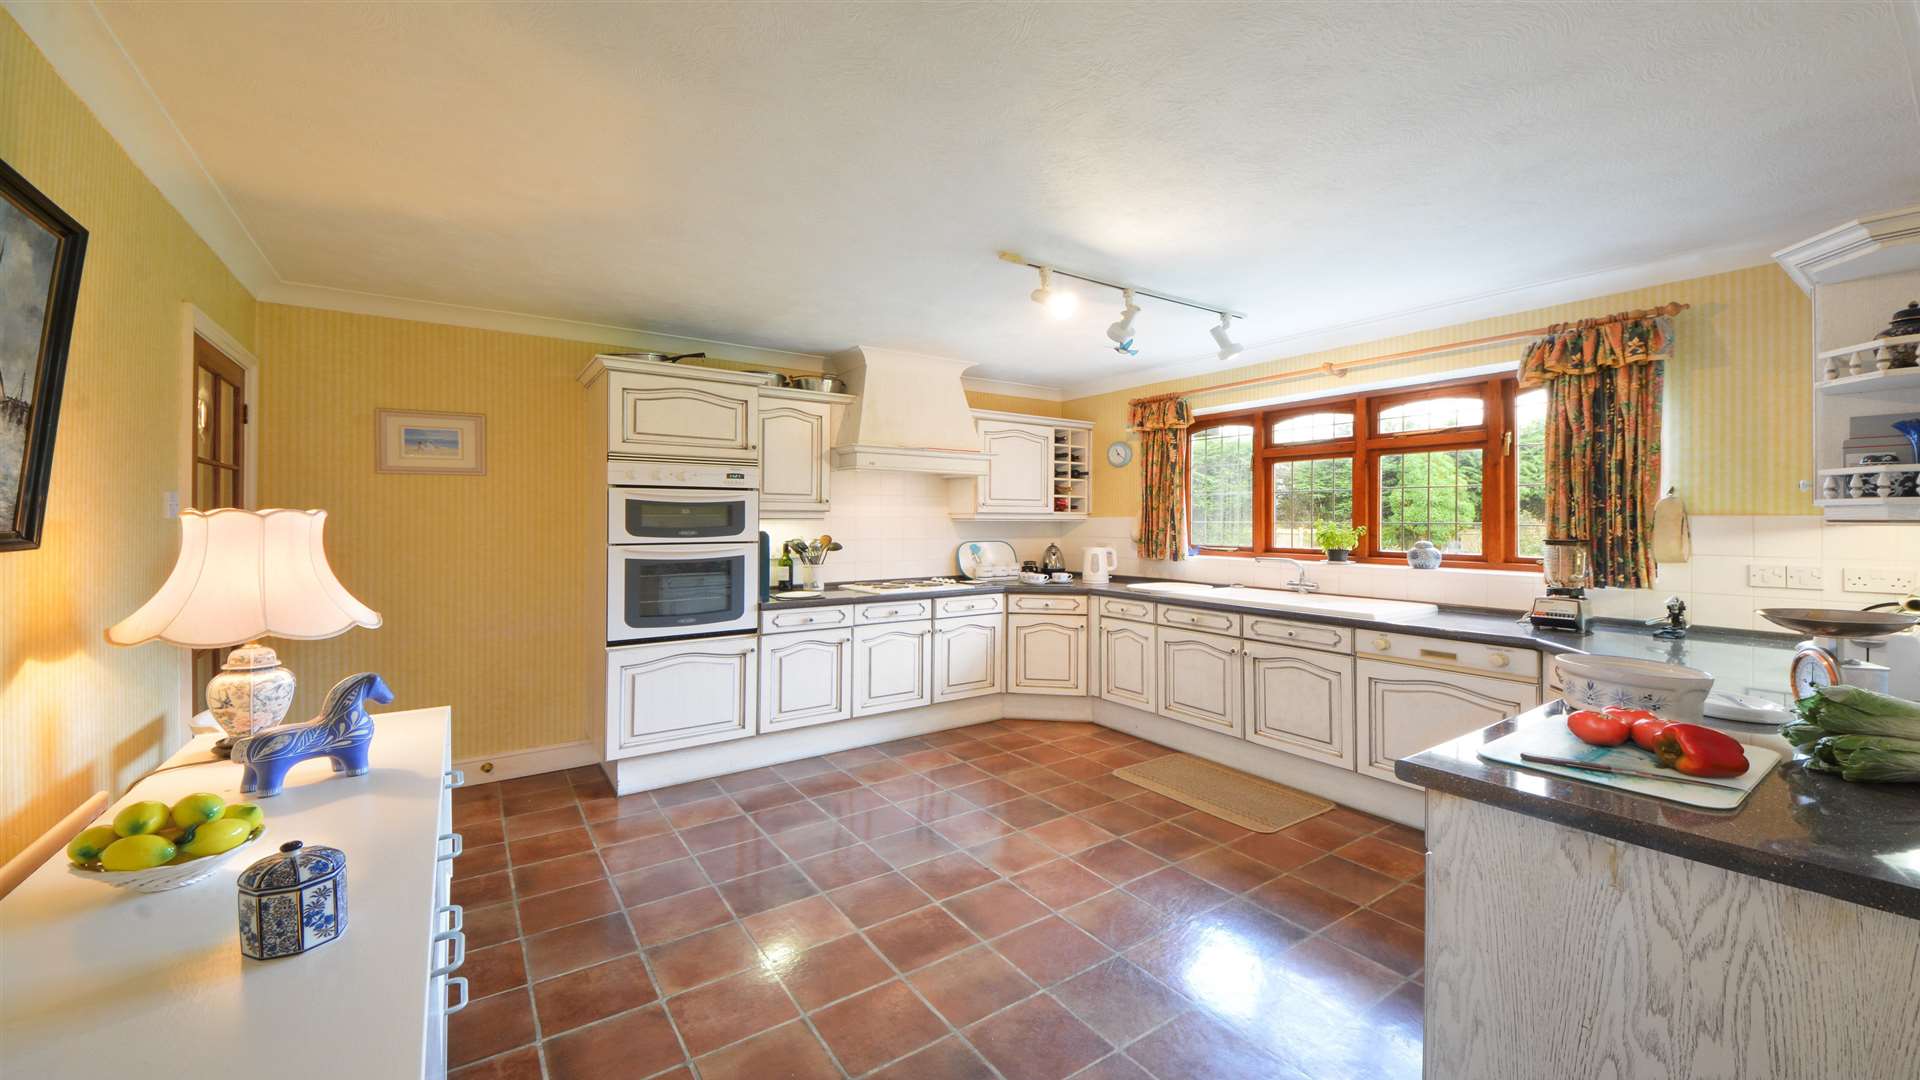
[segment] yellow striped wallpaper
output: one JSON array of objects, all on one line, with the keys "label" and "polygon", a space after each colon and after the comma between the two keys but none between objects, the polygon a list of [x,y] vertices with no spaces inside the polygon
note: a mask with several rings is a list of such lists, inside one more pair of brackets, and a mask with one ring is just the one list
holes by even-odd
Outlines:
[{"label": "yellow striped wallpaper", "polygon": [[166,577],[177,551],[177,524],[162,517],[162,493],[176,488],[186,449],[182,426],[190,395],[183,372],[184,301],[196,304],[250,348],[253,342],[254,300],[73,94],[10,15],[0,12],[0,156],[90,231],[58,425],[45,531],[39,549],[0,553],[0,846],[3,861],[100,788],[119,791],[185,739],[183,652],[163,643],[124,649],[107,645],[102,631],[143,603]]},{"label": "yellow striped wallpaper", "polygon": [[[1776,265],[1764,265],[1224,371],[1067,401],[1064,416],[1095,420],[1094,448],[1129,437],[1124,426],[1127,399],[1136,397],[1509,332],[1675,301],[1693,305],[1676,317],[1676,354],[1668,369],[1665,456],[1676,487],[1694,514],[1772,515],[1817,513],[1810,496],[1796,487],[1811,471],[1811,301]],[[1370,382],[1519,361],[1525,342],[1517,341],[1359,370],[1342,379],[1322,375],[1194,398],[1195,407],[1362,387]],[[1138,513],[1138,456],[1123,470],[1107,466],[1103,453],[1095,453],[1094,504],[1098,516],[1132,516]]]}]

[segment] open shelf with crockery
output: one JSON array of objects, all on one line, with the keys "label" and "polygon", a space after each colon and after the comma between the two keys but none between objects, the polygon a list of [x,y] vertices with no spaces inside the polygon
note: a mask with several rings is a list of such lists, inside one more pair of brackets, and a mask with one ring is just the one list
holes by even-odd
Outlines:
[{"label": "open shelf with crockery", "polygon": [[1816,392],[1823,395],[1892,395],[1895,399],[1910,398],[1920,399],[1920,366],[1871,371],[1858,375],[1850,375],[1815,383]]},{"label": "open shelf with crockery", "polygon": [[[1920,372],[1913,358],[1913,346],[1920,345],[1920,333],[1873,339],[1863,343],[1824,350],[1817,353],[1816,358],[1826,376],[1822,385],[1869,376]],[[1904,348],[1907,353],[1903,361],[1895,356]]]}]

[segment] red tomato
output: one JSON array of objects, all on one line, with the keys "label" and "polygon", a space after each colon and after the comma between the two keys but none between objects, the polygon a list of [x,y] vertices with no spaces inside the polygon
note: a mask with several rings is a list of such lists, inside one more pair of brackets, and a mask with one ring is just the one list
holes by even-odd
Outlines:
[{"label": "red tomato", "polygon": [[1660,719],[1656,713],[1647,710],[1628,708],[1617,706],[1610,706],[1601,710],[1606,714],[1624,719],[1631,723],[1643,720],[1655,720]]},{"label": "red tomato", "polygon": [[1635,721],[1631,728],[1631,737],[1633,742],[1640,747],[1651,752],[1657,752],[1657,740],[1669,725],[1669,722],[1648,714],[1646,717]]},{"label": "red tomato", "polygon": [[1568,715],[1567,724],[1571,732],[1586,743],[1599,746],[1615,746],[1627,741],[1632,726],[1630,722],[1603,712],[1588,710],[1579,710]]}]

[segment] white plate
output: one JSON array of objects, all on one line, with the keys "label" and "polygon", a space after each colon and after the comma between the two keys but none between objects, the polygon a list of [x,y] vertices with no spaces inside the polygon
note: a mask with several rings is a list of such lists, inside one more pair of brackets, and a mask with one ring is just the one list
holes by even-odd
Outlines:
[{"label": "white plate", "polygon": [[968,579],[998,578],[1011,576],[1018,571],[1020,561],[1011,544],[1004,541],[969,541],[958,545],[956,552],[956,561],[959,572]]},{"label": "white plate", "polygon": [[1706,697],[1703,709],[1705,716],[1731,721],[1778,726],[1792,721],[1796,714],[1793,710],[1776,702],[1756,696],[1735,694],[1723,691],[1714,691]]}]

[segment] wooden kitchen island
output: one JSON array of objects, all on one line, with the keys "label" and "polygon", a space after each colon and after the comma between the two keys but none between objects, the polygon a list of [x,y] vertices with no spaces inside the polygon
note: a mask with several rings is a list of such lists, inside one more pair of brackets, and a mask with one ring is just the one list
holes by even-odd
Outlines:
[{"label": "wooden kitchen island", "polygon": [[1920,1075],[1920,785],[1853,785],[1784,760],[1737,811],[1708,811],[1483,760],[1477,749],[1525,724],[1564,724],[1564,706],[1556,702],[1396,762],[1397,776],[1427,788],[1425,1074],[1429,1079],[1532,1080],[1539,1078],[1751,1078],[1755,1080],[1909,1080]]}]

